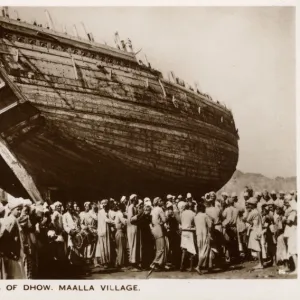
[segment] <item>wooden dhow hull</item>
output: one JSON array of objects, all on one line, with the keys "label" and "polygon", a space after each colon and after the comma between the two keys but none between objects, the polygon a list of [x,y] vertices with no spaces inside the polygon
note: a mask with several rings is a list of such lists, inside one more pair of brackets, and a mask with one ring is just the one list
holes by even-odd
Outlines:
[{"label": "wooden dhow hull", "polygon": [[[223,106],[210,100],[207,96],[188,89],[164,79],[158,71],[140,65],[132,54],[108,47],[81,41],[47,29],[0,17],[0,87],[0,133],[7,147],[26,170],[40,191],[52,190],[61,197],[68,197],[85,200],[111,196],[117,197],[123,194],[136,192],[143,196],[147,195],[152,196],[170,193],[183,193],[190,192],[198,196],[210,190],[218,190],[230,179],[236,167],[238,159],[238,139],[232,114]],[[0,186],[15,196],[26,196],[28,192],[21,180],[2,157],[0,164],[0,177]]]}]

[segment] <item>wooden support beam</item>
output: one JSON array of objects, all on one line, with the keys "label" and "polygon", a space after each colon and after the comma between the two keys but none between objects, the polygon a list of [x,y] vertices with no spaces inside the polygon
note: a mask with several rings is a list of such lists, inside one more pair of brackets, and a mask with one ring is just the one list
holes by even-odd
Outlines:
[{"label": "wooden support beam", "polygon": [[13,153],[12,153],[7,144],[1,137],[0,139],[0,155],[16,176],[27,192],[33,201],[36,202],[40,201],[43,202],[43,200],[40,193],[35,184],[32,178]]},{"label": "wooden support beam", "polygon": [[11,80],[3,67],[0,66],[0,75],[5,82],[11,89],[18,99],[20,103],[28,102],[27,101],[27,100],[24,96],[20,91],[19,89]]},{"label": "wooden support beam", "polygon": [[0,115],[14,107],[18,105],[18,104],[17,100],[16,102],[14,102],[0,110]]}]

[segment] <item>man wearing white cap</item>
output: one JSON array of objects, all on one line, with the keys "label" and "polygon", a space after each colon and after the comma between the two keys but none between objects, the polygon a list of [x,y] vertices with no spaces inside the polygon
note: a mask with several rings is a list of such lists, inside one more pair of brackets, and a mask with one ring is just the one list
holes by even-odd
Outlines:
[{"label": "man wearing white cap", "polygon": [[202,273],[202,268],[206,268],[211,269],[212,265],[211,246],[210,248],[211,240],[211,231],[212,223],[210,218],[205,212],[206,208],[204,203],[200,202],[197,206],[197,211],[196,215],[194,219],[196,230],[197,243],[198,253],[198,264],[195,269],[200,276]]},{"label": "man wearing white cap", "polygon": [[217,198],[216,193],[213,191],[212,190],[209,194],[210,200],[213,202],[215,202]]},{"label": "man wearing white cap", "polygon": [[130,197],[129,201],[130,205],[128,207],[127,220],[128,218],[127,229],[127,235],[129,250],[129,263],[130,263],[132,267],[132,271],[137,271],[139,270],[139,266],[141,262],[142,257],[141,236],[141,234],[140,229],[138,225],[132,223],[131,219],[137,215],[138,213],[137,205],[138,203],[138,199],[136,194],[132,194]]},{"label": "man wearing white cap", "polygon": [[180,195],[178,196],[179,200],[178,204],[177,206],[180,214],[184,211],[186,204],[186,202],[184,201],[182,196]]},{"label": "man wearing white cap", "polygon": [[237,208],[238,197],[236,193],[237,192],[232,192],[231,196],[230,196],[233,201],[235,207]]},{"label": "man wearing white cap", "polygon": [[[293,209],[297,211],[297,202],[295,198],[295,192],[292,196],[292,194],[289,194],[285,197],[291,200],[289,200],[290,202],[290,204]],[[293,191],[292,192],[293,194]]]},{"label": "man wearing white cap", "polygon": [[266,204],[266,200],[263,198],[261,193],[259,192],[255,192],[254,199],[256,200],[257,204],[257,209],[261,215],[262,212],[262,205]]},{"label": "man wearing white cap", "polygon": [[270,196],[273,201],[276,201],[277,199],[277,194],[275,190],[273,190],[270,192]]},{"label": "man wearing white cap", "polygon": [[99,258],[100,262],[104,267],[105,268],[112,266],[113,251],[112,247],[111,232],[111,226],[115,223],[109,217],[108,213],[109,209],[109,200],[105,199],[101,201],[102,207],[103,208],[99,210],[98,215],[98,241],[96,251],[96,257]]},{"label": "man wearing white cap", "polygon": [[222,232],[222,225],[221,221],[222,217],[222,212],[215,206],[216,196],[215,192],[211,192],[209,193],[209,197],[206,201],[206,212],[211,219],[213,220],[213,224],[214,228],[220,232]]},{"label": "man wearing white cap", "polygon": [[229,196],[227,192],[223,191],[225,192],[222,192],[221,196],[223,200],[223,202],[227,203],[226,202],[226,200],[227,200]]},{"label": "man wearing white cap", "polygon": [[26,279],[26,273],[24,267],[23,261],[24,257],[24,250],[21,238],[18,221],[17,219],[20,217],[23,205],[22,201],[18,199],[13,199],[8,200],[8,207],[10,211],[8,216],[2,221],[2,225],[0,230],[0,234],[1,244],[5,245],[3,250],[2,249],[5,260],[4,266],[5,272],[4,279]]},{"label": "man wearing white cap", "polygon": [[285,193],[282,191],[280,191],[279,194],[279,196],[274,202],[275,207],[282,207],[284,204],[284,197]]},{"label": "man wearing white cap", "polygon": [[27,199],[23,199],[21,200],[23,203],[23,207],[27,206],[25,207],[31,207],[33,204],[31,200]]},{"label": "man wearing white cap", "polygon": [[228,203],[227,204],[228,197],[229,197],[227,192],[222,192],[221,197],[221,199],[219,198],[216,199],[215,205],[219,210],[223,211],[227,205]]},{"label": "man wearing white cap", "polygon": [[262,196],[266,202],[267,201],[271,198],[270,197],[269,193],[267,189],[264,189],[262,193]]},{"label": "man wearing white cap", "polygon": [[187,203],[189,203],[193,211],[195,211],[195,206],[196,208],[197,203],[193,198],[191,193],[187,193],[187,197],[186,199]]},{"label": "man wearing white cap", "polygon": [[[169,213],[173,214],[173,205],[171,201],[167,201],[165,207],[166,209],[165,214],[168,219],[168,217]],[[172,207],[172,211],[171,209]]]},{"label": "man wearing white cap", "polygon": [[218,253],[218,258],[222,258],[224,257],[223,248],[222,249],[224,238],[223,239],[222,224],[222,214],[220,210],[216,207],[215,206],[215,201],[216,197],[214,192],[211,192],[208,199],[207,198],[205,202],[206,208],[205,212],[210,218],[212,222],[212,231],[211,229],[212,237],[212,244],[214,244],[214,247],[212,247],[216,253]]},{"label": "man wearing white cap", "polygon": [[180,269],[182,271],[184,270],[184,266],[185,260],[187,255],[189,255],[190,262],[190,266],[189,271],[192,271],[193,267],[194,256],[196,255],[195,241],[194,238],[195,227],[194,220],[195,214],[192,210],[191,204],[190,202],[186,204],[186,209],[182,212],[181,217],[181,228],[182,226],[181,241],[182,255]]},{"label": "man wearing white cap", "polygon": [[85,202],[84,205],[84,211],[80,212],[79,215],[81,223],[81,224],[85,222],[84,218],[85,220],[85,218],[89,218],[89,213],[91,206],[90,202]]},{"label": "man wearing white cap", "polygon": [[155,246],[156,252],[155,257],[151,265],[152,270],[153,269],[159,269],[163,268],[166,261],[165,253],[166,243],[165,245],[165,240],[164,225],[166,221],[166,217],[164,212],[162,209],[163,204],[163,200],[161,198],[157,197],[153,200],[153,204],[154,208],[153,208],[151,213],[152,221],[152,233],[154,237],[156,248]]},{"label": "man wearing white cap", "polygon": [[[108,215],[110,219],[114,221],[116,214],[116,201],[112,198],[110,198],[109,203],[109,208]],[[114,230],[113,226],[112,228],[111,228],[113,232]]]},{"label": "man wearing white cap", "polygon": [[279,199],[283,200],[284,202],[285,192],[282,190],[280,190],[279,193]]},{"label": "man wearing white cap", "polygon": [[152,210],[152,203],[150,198],[146,197],[144,199],[144,206],[148,206],[151,207]]},{"label": "man wearing white cap", "polygon": [[62,203],[58,201],[57,201],[51,205],[53,212],[51,216],[51,221],[53,226],[55,230],[57,235],[58,235],[62,234],[63,230],[63,224],[61,211]]},{"label": "man wearing white cap", "polygon": [[186,198],[188,202],[191,198],[192,200],[192,196],[191,193],[187,193],[187,197]]},{"label": "man wearing white cap", "polygon": [[[97,221],[93,218],[93,212],[91,212],[91,203],[89,202],[85,202],[84,205],[84,211],[83,211],[79,214],[81,223],[81,230],[85,231],[89,235],[94,237],[95,229]],[[93,243],[89,243],[85,246],[83,251],[83,255],[87,263],[90,263],[92,258],[94,258],[95,254],[95,249],[96,245],[95,242],[95,238],[93,238]]]},{"label": "man wearing white cap", "polygon": [[292,197],[289,193],[285,198],[284,203],[285,208],[286,206],[285,215],[284,221],[286,225],[285,227],[284,236],[285,240],[286,238],[287,252],[288,258],[292,258],[293,259],[294,267],[295,267],[294,271],[289,274],[293,275],[297,274],[297,210],[293,207],[291,205]]},{"label": "man wearing white cap", "polygon": [[176,267],[174,268],[179,268],[181,251],[180,246],[180,236],[179,229],[180,217],[178,209],[176,207],[174,212],[174,206],[171,202],[167,202],[166,207],[166,228],[167,233],[166,233],[168,240],[169,244],[168,253],[168,262],[170,262],[172,266]]},{"label": "man wearing white cap", "polygon": [[171,194],[168,194],[166,197],[167,201],[172,201],[173,197]]},{"label": "man wearing white cap", "polygon": [[62,218],[64,231],[68,234],[68,240],[67,244],[68,250],[68,257],[72,264],[74,256],[75,255],[79,255],[78,251],[74,247],[72,239],[76,234],[80,232],[80,220],[77,214],[74,210],[74,206],[72,202],[68,202],[66,205],[66,213],[62,215],[64,216]]},{"label": "man wearing white cap", "polygon": [[127,204],[127,200],[126,196],[122,196],[120,200],[120,203],[123,203],[125,206]]},{"label": "man wearing white cap", "polygon": [[52,209],[53,209],[53,213],[51,216],[51,223],[52,223],[55,234],[57,236],[54,242],[54,252],[55,250],[54,257],[59,261],[64,261],[66,257],[65,244],[65,242],[63,236],[63,230],[64,232],[63,223],[63,217],[61,212],[62,204],[61,202],[57,201],[51,205]]},{"label": "man wearing white cap", "polygon": [[246,191],[243,192],[241,197],[240,198],[239,196],[238,203],[241,208],[245,208],[246,207],[246,203],[247,201],[250,197],[248,192]]},{"label": "man wearing white cap", "polygon": [[238,216],[237,217],[236,223],[237,227],[237,233],[238,247],[240,254],[241,257],[244,257],[247,251],[247,231],[246,224],[243,217],[245,213],[245,206],[240,205],[237,194],[234,191],[231,196],[231,198],[234,203],[234,207],[236,208]]},{"label": "man wearing white cap", "polygon": [[33,223],[32,212],[32,202],[28,199],[22,199],[23,204],[23,208],[20,216],[18,220],[19,225],[21,229],[20,231],[24,250],[24,259],[23,261],[27,280],[28,279],[35,279],[37,275],[37,262],[38,258],[37,257],[38,253],[36,237]]},{"label": "man wearing white cap", "polygon": [[116,210],[117,208],[116,215],[114,221],[116,230],[115,239],[117,256],[116,259],[116,267],[119,268],[124,268],[127,261],[127,249],[126,230],[127,220],[124,216],[125,207],[125,203],[116,203]]},{"label": "man wearing white cap", "polygon": [[252,269],[264,269],[263,258],[266,258],[266,255],[264,245],[264,240],[262,224],[262,218],[260,214],[257,209],[257,200],[253,198],[250,198],[247,202],[247,208],[249,211],[246,222],[250,225],[249,232],[249,238],[248,247],[252,252],[256,253],[259,260],[259,264]]},{"label": "man wearing white cap", "polygon": [[227,262],[229,262],[233,256],[234,257],[237,258],[238,251],[237,230],[237,226],[238,210],[234,207],[234,203],[232,198],[229,198],[228,201],[227,206],[224,210],[222,214],[223,220],[222,222],[224,238],[225,242],[225,254]]}]

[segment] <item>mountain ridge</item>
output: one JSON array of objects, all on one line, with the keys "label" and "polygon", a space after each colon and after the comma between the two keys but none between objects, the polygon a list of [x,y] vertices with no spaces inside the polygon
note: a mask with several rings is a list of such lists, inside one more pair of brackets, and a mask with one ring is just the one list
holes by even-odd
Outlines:
[{"label": "mountain ridge", "polygon": [[235,192],[239,195],[243,191],[246,186],[250,187],[255,191],[261,191],[266,188],[269,192],[275,190],[277,193],[281,190],[288,192],[291,190],[296,190],[297,186],[297,177],[295,176],[285,177],[277,176],[273,178],[268,177],[260,173],[243,172],[239,170],[236,170],[229,181],[219,190],[219,193],[224,192],[230,193]]}]

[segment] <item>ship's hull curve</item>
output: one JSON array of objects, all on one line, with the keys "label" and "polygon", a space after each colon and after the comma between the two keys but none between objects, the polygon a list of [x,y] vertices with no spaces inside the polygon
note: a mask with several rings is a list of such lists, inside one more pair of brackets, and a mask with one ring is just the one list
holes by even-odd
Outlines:
[{"label": "ship's hull curve", "polygon": [[[137,65],[124,66],[116,60],[101,60],[74,53],[71,57],[63,51],[41,47],[40,41],[33,45],[28,45],[27,40],[16,39],[10,35],[2,33],[5,37],[0,40],[5,51],[12,53],[16,47],[20,50],[17,62],[12,55],[1,55],[2,71],[6,73],[6,78],[15,89],[16,98],[20,94],[24,101],[0,116],[0,129],[10,148],[34,179],[38,187],[42,189],[50,188],[61,191],[75,198],[89,196],[94,198],[112,196],[117,197],[123,194],[136,192],[144,196],[154,196],[169,193],[180,193],[191,192],[198,197],[210,190],[218,190],[228,181],[234,172],[238,161],[238,138],[231,112],[196,93],[161,78],[150,70],[142,69]],[[17,196],[25,194],[19,185],[8,180],[1,185]],[[11,120],[12,116],[15,121],[8,127],[6,120]],[[3,175],[5,170],[0,161]]]}]

